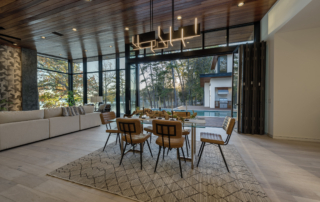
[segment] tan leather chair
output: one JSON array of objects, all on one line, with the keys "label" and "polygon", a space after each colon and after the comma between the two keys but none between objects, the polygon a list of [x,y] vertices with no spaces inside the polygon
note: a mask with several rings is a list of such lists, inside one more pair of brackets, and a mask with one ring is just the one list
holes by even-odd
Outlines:
[{"label": "tan leather chair", "polygon": [[186,145],[187,155],[188,157],[188,146],[191,150],[190,142],[189,141],[189,137],[191,130],[189,129],[183,129],[182,132],[183,137],[184,135]]},{"label": "tan leather chair", "polygon": [[174,110],[173,115],[177,115],[178,117],[189,118],[190,118],[190,112],[179,112],[175,111]]},{"label": "tan leather chair", "polygon": [[[113,112],[104,112],[106,113],[101,113],[100,116],[101,122],[104,126],[105,124],[107,129],[106,132],[107,133],[109,133],[109,135],[107,139],[104,147],[103,150],[104,151],[110,137],[111,133],[117,133],[116,141],[116,145],[119,139],[120,150],[121,150],[119,130],[117,129],[112,129],[110,123],[113,123],[109,120],[115,119],[116,117],[115,113]],[[109,130],[108,125],[108,123],[110,128]]]},{"label": "tan leather chair", "polygon": [[202,143],[199,150],[200,157],[199,158],[197,166],[198,167],[203,151],[206,143],[213,144],[217,144],[221,153],[225,164],[228,171],[229,173],[229,169],[228,167],[222,150],[220,145],[227,145],[231,137],[232,132],[235,124],[235,119],[230,117],[226,117],[223,123],[223,129],[226,131],[227,137],[225,141],[222,139],[221,135],[212,133],[202,132],[200,134],[201,141]]},{"label": "tan leather chair", "polygon": [[156,172],[157,165],[159,160],[159,157],[161,152],[161,148],[163,148],[163,157],[164,159],[165,148],[168,148],[168,150],[175,148],[177,149],[178,156],[181,175],[181,179],[183,177],[182,172],[179,150],[181,148],[184,158],[186,162],[183,149],[184,139],[182,136],[182,123],[179,121],[156,120],[152,121],[153,129],[153,134],[159,136],[156,141],[156,144],[159,145],[159,151],[155,168],[154,172]]},{"label": "tan leather chair", "polygon": [[152,152],[148,141],[147,140],[150,136],[150,134],[147,135],[142,133],[142,127],[139,119],[132,119],[122,118],[116,120],[119,131],[123,134],[122,141],[125,141],[125,145],[122,154],[120,162],[120,166],[121,165],[123,157],[125,153],[126,147],[128,145],[132,145],[133,147],[137,144],[140,144],[140,153],[141,169],[142,171],[142,149],[145,142],[147,142],[151,155],[153,157]]}]

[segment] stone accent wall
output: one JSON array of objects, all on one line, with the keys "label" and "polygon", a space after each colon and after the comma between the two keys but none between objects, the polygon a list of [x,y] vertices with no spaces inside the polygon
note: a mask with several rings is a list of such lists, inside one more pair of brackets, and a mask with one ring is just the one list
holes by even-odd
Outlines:
[{"label": "stone accent wall", "polygon": [[22,48],[21,50],[22,82],[22,109],[23,111],[34,110],[38,110],[39,108],[39,99],[37,81],[37,51],[24,48]]},{"label": "stone accent wall", "polygon": [[0,100],[6,100],[10,102],[10,104],[0,104],[1,108],[5,107],[7,111],[22,111],[22,100],[21,91],[22,87],[21,80],[21,49],[3,45],[0,45]]}]

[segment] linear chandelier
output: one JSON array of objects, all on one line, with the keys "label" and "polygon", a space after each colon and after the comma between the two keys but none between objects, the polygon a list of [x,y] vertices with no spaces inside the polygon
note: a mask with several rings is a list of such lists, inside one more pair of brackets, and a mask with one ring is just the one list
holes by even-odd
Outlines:
[{"label": "linear chandelier", "polygon": [[169,43],[172,47],[174,41],[181,41],[184,47],[186,47],[185,40],[200,36],[200,24],[195,17],[194,25],[180,27],[175,32],[174,27],[174,0],[172,0],[172,25],[169,29],[169,33],[164,34],[164,33],[160,26],[158,26],[158,38],[156,38],[156,33],[153,29],[153,0],[150,0],[150,32],[140,34],[132,36],[132,44],[133,50],[137,50],[150,48],[150,50],[154,53],[156,52],[153,50],[165,49],[169,47]]},{"label": "linear chandelier", "polygon": [[145,33],[132,36],[132,42],[133,50],[137,50],[149,48],[154,54],[154,50],[163,49],[165,49],[169,47],[169,43],[172,47],[174,41],[181,41],[184,47],[186,47],[186,45],[185,40],[200,36],[200,23],[197,22],[197,18],[195,18],[195,22],[194,25],[185,26],[181,27],[177,30],[176,31],[172,29],[172,26],[170,26],[169,31],[169,33],[164,34],[163,30],[158,25],[158,37],[157,39],[155,35],[155,31],[152,31]]}]

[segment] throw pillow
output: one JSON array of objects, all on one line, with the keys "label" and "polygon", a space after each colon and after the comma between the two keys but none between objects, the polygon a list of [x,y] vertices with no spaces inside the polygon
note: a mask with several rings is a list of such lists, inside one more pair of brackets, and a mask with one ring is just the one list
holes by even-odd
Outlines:
[{"label": "throw pillow", "polygon": [[62,107],[62,115],[65,116],[70,116],[69,113],[68,108],[66,107]]},{"label": "throw pillow", "polygon": [[75,116],[76,115],[74,111],[73,107],[68,107],[69,116]]},{"label": "throw pillow", "polygon": [[85,115],[85,108],[84,110],[83,106],[79,106],[78,108],[80,113],[80,115]]},{"label": "throw pillow", "polygon": [[72,106],[74,107],[72,107],[75,113],[75,115],[79,115],[79,111],[78,107]]}]

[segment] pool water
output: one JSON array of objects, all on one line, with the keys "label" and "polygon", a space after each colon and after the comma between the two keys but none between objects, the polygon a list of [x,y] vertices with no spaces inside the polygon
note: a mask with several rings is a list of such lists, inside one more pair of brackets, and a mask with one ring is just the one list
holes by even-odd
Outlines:
[{"label": "pool water", "polygon": [[[213,111],[209,110],[206,111],[202,110],[195,110],[193,111],[197,113],[197,116],[215,117],[222,117],[231,116],[231,110],[229,111],[217,111],[211,110]],[[163,110],[171,112],[171,108],[161,108],[161,110]],[[185,110],[179,110],[174,108],[174,111],[178,111],[185,112]],[[235,117],[237,116],[237,112],[234,112],[233,115],[233,117]],[[151,110],[159,110],[158,108],[154,108]],[[192,115],[192,110],[188,110],[188,113],[189,111]]]}]

